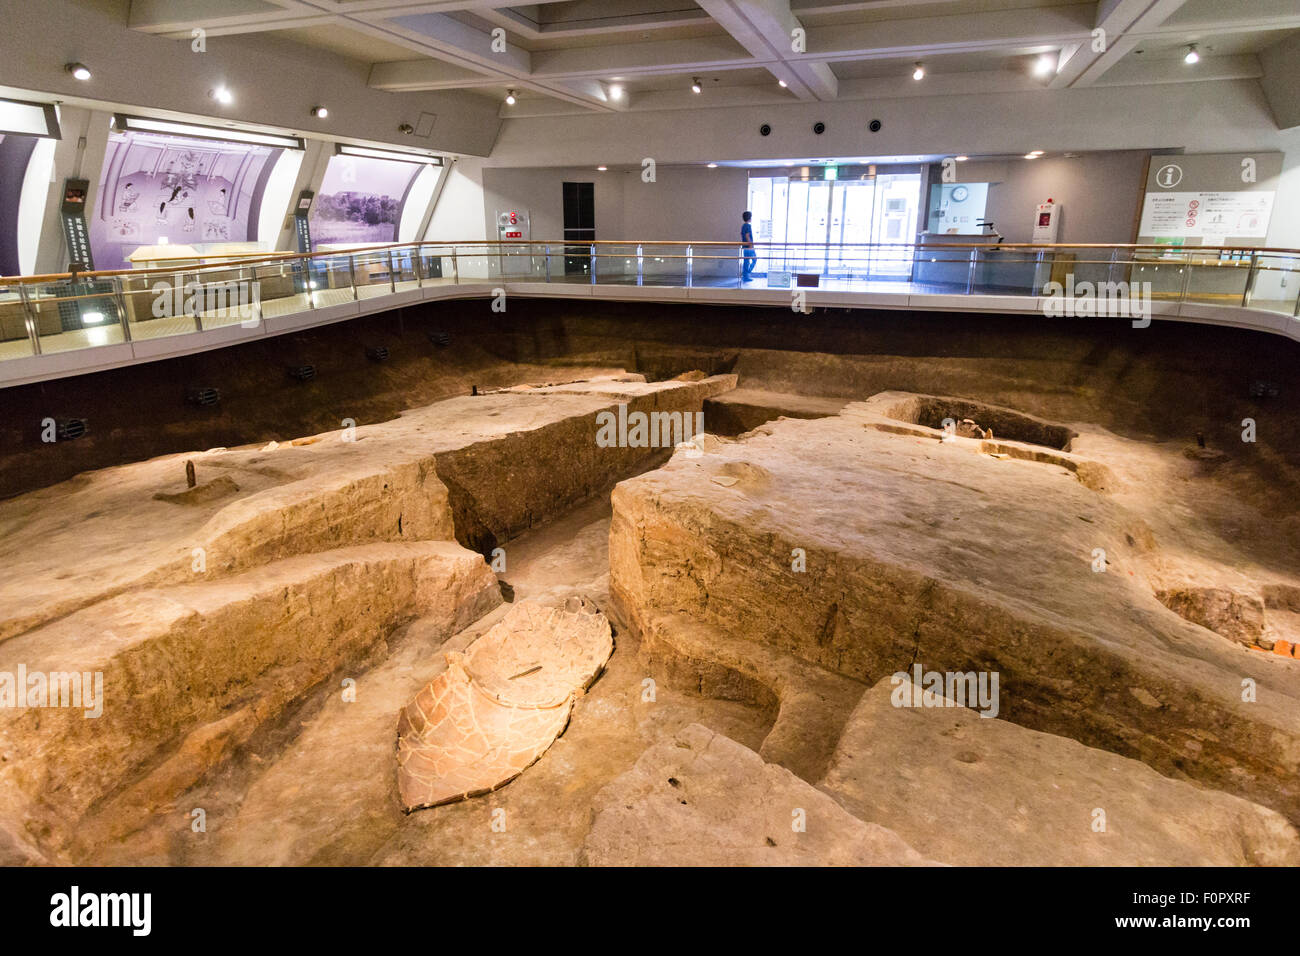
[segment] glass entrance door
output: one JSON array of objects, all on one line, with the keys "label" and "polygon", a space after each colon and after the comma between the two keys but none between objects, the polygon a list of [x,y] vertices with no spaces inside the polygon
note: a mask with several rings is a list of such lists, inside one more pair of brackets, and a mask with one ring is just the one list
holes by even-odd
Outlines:
[{"label": "glass entrance door", "polygon": [[[817,273],[833,279],[900,278],[910,277],[920,203],[920,172],[910,172],[840,180],[788,179],[784,177],[751,177],[748,198],[757,223],[756,239],[776,244],[769,249],[759,248],[758,275],[773,269]],[[898,250],[880,249],[881,245],[899,245]]]},{"label": "glass entrance door", "polygon": [[866,277],[869,273],[868,249],[863,246],[873,241],[873,208],[876,189],[874,180],[834,182],[833,211],[829,241],[833,245],[828,249],[827,275],[840,275],[854,277]]}]

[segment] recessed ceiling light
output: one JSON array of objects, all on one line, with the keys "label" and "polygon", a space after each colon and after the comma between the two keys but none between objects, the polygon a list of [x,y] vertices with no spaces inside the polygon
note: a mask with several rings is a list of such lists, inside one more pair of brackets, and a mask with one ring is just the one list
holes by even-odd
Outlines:
[{"label": "recessed ceiling light", "polygon": [[310,112],[312,116],[320,119],[328,118],[328,109],[323,106],[315,106]]},{"label": "recessed ceiling light", "polygon": [[707,164],[707,168],[717,168],[718,164],[716,162],[712,162]]},{"label": "recessed ceiling light", "polygon": [[782,88],[787,88],[788,86],[787,82],[782,79],[778,79],[778,85]]},{"label": "recessed ceiling light", "polygon": [[598,171],[607,171],[607,166],[603,165],[601,165],[597,167]]},{"label": "recessed ceiling light", "polygon": [[610,97],[617,100],[622,97],[624,90],[622,86],[618,84],[610,85],[609,91]]},{"label": "recessed ceiling light", "polygon": [[233,100],[233,95],[229,89],[225,86],[221,86],[209,91],[209,97],[224,105],[229,105]]},{"label": "recessed ceiling light", "polygon": [[694,76],[692,83],[692,92],[699,95],[702,91],[702,87],[700,78]]},{"label": "recessed ceiling light", "polygon": [[1031,160],[1039,158],[1040,154],[1036,153],[1029,153],[1025,154],[1024,158]]},{"label": "recessed ceiling light", "polygon": [[77,80],[84,81],[90,80],[92,75],[90,70],[84,65],[80,63],[74,62],[65,65],[65,70],[73,75]]},{"label": "recessed ceiling light", "polygon": [[1033,67],[1034,74],[1041,77],[1047,76],[1054,71],[1055,65],[1053,58],[1050,54],[1042,54],[1036,60]]},{"label": "recessed ceiling light", "polygon": [[925,70],[921,63],[918,62],[914,65],[915,67],[912,75],[913,79],[919,81],[925,76]]},{"label": "recessed ceiling light", "polygon": [[969,157],[965,155],[960,155],[955,157],[955,161],[960,162],[967,161]]},{"label": "recessed ceiling light", "polygon": [[1040,156],[1044,154],[1044,150],[1030,150],[1030,155],[1036,156]]},{"label": "recessed ceiling light", "polygon": [[1183,62],[1190,65],[1198,63],[1200,58],[1196,44],[1192,44],[1187,47]]},{"label": "recessed ceiling light", "polygon": [[513,89],[508,89],[506,98],[504,102],[508,105],[514,105],[516,102],[516,98],[515,93]]}]

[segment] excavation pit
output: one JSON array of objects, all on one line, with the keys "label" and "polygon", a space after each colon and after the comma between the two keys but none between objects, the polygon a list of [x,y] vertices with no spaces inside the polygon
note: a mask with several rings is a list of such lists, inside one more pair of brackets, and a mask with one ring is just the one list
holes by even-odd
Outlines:
[{"label": "excavation pit", "polygon": [[926,395],[914,395],[882,409],[884,416],[899,421],[941,431],[952,431],[967,419],[992,434],[982,435],[962,435],[962,437],[980,437],[1033,444],[1061,451],[1069,451],[1076,432],[1062,425],[1049,422],[1003,407],[963,399]]}]

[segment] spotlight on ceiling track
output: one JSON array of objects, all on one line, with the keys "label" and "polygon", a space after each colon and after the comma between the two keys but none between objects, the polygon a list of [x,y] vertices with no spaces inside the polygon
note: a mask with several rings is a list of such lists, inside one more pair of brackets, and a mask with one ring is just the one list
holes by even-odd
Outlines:
[{"label": "spotlight on ceiling track", "polygon": [[209,97],[224,105],[228,105],[233,102],[233,94],[226,86],[220,86],[209,91]]},{"label": "spotlight on ceiling track", "polygon": [[316,106],[311,109],[310,114],[314,117],[320,119],[324,119],[328,117],[329,112],[327,108],[323,106]]},{"label": "spotlight on ceiling track", "polygon": [[918,81],[924,78],[925,72],[923,65],[919,62],[914,65],[914,69],[912,76],[914,80]]},{"label": "spotlight on ceiling track", "polygon": [[1191,44],[1186,48],[1186,52],[1183,59],[1186,64],[1192,65],[1198,63],[1200,58],[1196,44]]},{"label": "spotlight on ceiling track", "polygon": [[1033,67],[1033,71],[1036,76],[1045,77],[1051,74],[1054,70],[1055,65],[1053,59],[1050,54],[1041,54],[1035,61]]},{"label": "spotlight on ceiling track", "polygon": [[505,104],[513,106],[517,102],[514,89],[508,89]]},{"label": "spotlight on ceiling track", "polygon": [[700,78],[694,76],[692,83],[691,89],[693,93],[698,94],[702,93],[702,86]]},{"label": "spotlight on ceiling track", "polygon": [[71,74],[76,79],[82,81],[86,81],[90,80],[92,75],[90,70],[83,64],[75,62],[65,64],[65,70]]}]

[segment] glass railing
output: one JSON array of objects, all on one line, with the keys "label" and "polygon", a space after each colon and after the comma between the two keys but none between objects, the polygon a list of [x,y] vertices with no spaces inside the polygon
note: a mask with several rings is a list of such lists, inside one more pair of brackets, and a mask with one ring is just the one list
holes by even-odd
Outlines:
[{"label": "glass railing", "polygon": [[175,267],[0,279],[0,361],[198,333],[236,325],[253,328],[263,321],[324,308],[375,300],[431,286],[515,282],[668,288],[797,290],[810,289],[866,293],[1025,296],[1080,309],[1091,296],[1098,308],[1081,314],[1107,315],[1119,300],[1215,306],[1300,317],[1300,250],[1114,245],[949,244],[944,242],[867,244],[757,243],[750,258],[736,242],[650,242],[478,241],[459,243],[414,243],[303,255],[277,254],[210,262],[186,260]]}]

